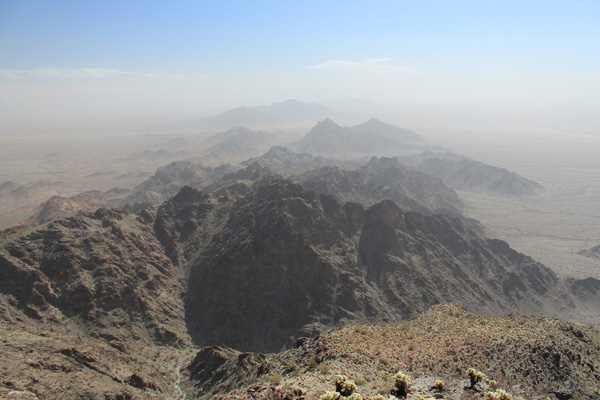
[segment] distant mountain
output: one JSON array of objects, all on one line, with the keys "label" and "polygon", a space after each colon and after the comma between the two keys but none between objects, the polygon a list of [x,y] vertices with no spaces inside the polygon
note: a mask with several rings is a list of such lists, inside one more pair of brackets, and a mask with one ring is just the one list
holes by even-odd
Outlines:
[{"label": "distant mountain", "polygon": [[409,143],[414,142],[421,143],[426,142],[425,138],[414,132],[408,129],[400,128],[390,124],[385,123],[377,119],[374,118],[362,124],[356,125],[350,128],[350,130],[360,135],[366,135],[377,134],[402,143]]},{"label": "distant mountain", "polygon": [[44,194],[49,190],[55,190],[65,183],[59,182],[37,181],[25,184],[18,184],[11,181],[7,181],[0,184],[0,199],[9,201],[20,200],[30,200]]},{"label": "distant mountain", "polygon": [[241,165],[249,165],[257,163],[270,169],[275,172],[285,175],[289,175],[296,174],[325,166],[334,166],[343,169],[354,169],[360,166],[360,163],[353,161],[343,161],[325,158],[321,156],[314,156],[308,153],[297,153],[287,148],[279,146],[275,146],[259,157],[254,157],[242,162]]},{"label": "distant mountain", "polygon": [[83,192],[68,198],[59,195],[55,195],[39,206],[33,216],[27,222],[36,225],[40,225],[54,220],[63,217],[74,214],[80,211],[94,211],[101,207],[118,206],[121,200],[131,193],[131,189],[125,189],[115,188],[108,191],[104,191],[96,190]]},{"label": "distant mountain", "polygon": [[460,214],[459,210],[461,203],[456,193],[445,185],[441,179],[416,171],[408,169],[395,158],[373,157],[369,163],[357,169],[350,171],[334,167],[325,167],[303,173],[295,178],[305,188],[334,196],[342,201],[352,201],[368,206],[386,199],[392,200],[405,210],[429,214],[442,211]]},{"label": "distant mountain", "polygon": [[427,146],[414,145],[414,142],[424,142],[423,138],[411,131],[396,127],[373,119],[364,124],[351,127],[341,127],[331,120],[327,119],[316,124],[302,139],[287,146],[289,148],[297,152],[306,152],[311,154],[337,158],[359,158],[364,156],[383,155],[396,155],[414,152],[427,149]]},{"label": "distant mountain", "polygon": [[540,184],[505,169],[492,166],[476,161],[468,159],[455,160],[449,159],[429,158],[414,168],[433,176],[441,178],[446,185],[459,190],[479,192],[503,196],[529,196],[537,194],[544,189]]},{"label": "distant mountain", "polygon": [[585,249],[578,252],[579,255],[582,255],[587,257],[594,258],[600,260],[600,244],[589,249]]},{"label": "distant mountain", "polygon": [[263,153],[272,146],[279,143],[281,139],[272,134],[261,131],[255,131],[242,127],[228,129],[228,131],[219,133],[208,139],[204,142],[205,148],[202,152],[200,159],[203,164],[218,165],[228,163],[237,163],[250,157],[257,156]]},{"label": "distant mountain", "polygon": [[231,166],[225,165],[216,168],[203,166],[199,164],[188,161],[177,161],[157,169],[156,173],[151,177],[134,188],[129,196],[123,200],[122,206],[128,210],[136,211],[151,206],[155,206],[160,204],[173,196],[184,186],[188,186],[196,188],[201,188],[209,184],[214,180],[222,176],[231,171]]},{"label": "distant mountain", "polygon": [[317,121],[326,118],[331,118],[341,115],[339,113],[320,105],[313,103],[308,104],[295,100],[290,99],[283,102],[254,107],[242,107],[230,110],[216,116],[199,121],[204,127],[219,128],[225,128],[242,126],[258,128],[300,123],[306,123],[313,124]]}]

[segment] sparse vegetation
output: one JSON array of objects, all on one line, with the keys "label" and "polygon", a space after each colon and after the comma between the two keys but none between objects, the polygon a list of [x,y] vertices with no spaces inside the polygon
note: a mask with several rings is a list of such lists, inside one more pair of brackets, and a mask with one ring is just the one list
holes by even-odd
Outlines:
[{"label": "sparse vegetation", "polygon": [[330,372],[330,367],[328,365],[322,364],[320,365],[319,365],[317,369],[322,373],[325,374],[329,374]]},{"label": "sparse vegetation", "polygon": [[512,400],[513,398],[511,394],[502,389],[497,389],[497,390],[493,392],[489,392],[485,393],[485,400]]},{"label": "sparse vegetation", "polygon": [[436,380],[433,386],[434,389],[441,392],[445,390],[445,381],[443,380],[438,380],[440,379]]},{"label": "sparse vegetation", "polygon": [[399,371],[395,376],[395,386],[399,395],[404,396],[408,395],[408,390],[410,386],[411,382],[411,378],[407,375],[406,375]]},{"label": "sparse vegetation", "polygon": [[468,386],[472,389],[481,381],[487,381],[487,376],[483,373],[473,368],[469,368],[466,372],[468,377],[470,381],[470,386]]},{"label": "sparse vegetation", "polygon": [[266,377],[267,382],[272,383],[270,384],[280,385],[283,380],[283,379],[282,375],[276,374],[272,375],[270,375]]},{"label": "sparse vegetation", "polygon": [[336,375],[335,382],[336,390],[341,395],[346,397],[352,395],[356,391],[357,387],[354,381],[350,379],[344,375]]},{"label": "sparse vegetation", "polygon": [[340,397],[340,393],[339,393],[335,391],[328,391],[320,396],[320,400],[338,400]]},{"label": "sparse vegetation", "polygon": [[366,384],[366,381],[364,380],[365,379],[359,378],[355,380],[356,385],[358,386],[362,386]]}]

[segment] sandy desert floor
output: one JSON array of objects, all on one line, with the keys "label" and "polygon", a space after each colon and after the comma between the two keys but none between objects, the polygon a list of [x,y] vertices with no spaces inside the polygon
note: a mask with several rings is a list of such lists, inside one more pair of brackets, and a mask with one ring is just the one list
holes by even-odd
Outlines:
[{"label": "sandy desert floor", "polygon": [[480,194],[459,192],[467,206],[467,212],[486,226],[490,235],[505,240],[515,249],[533,257],[563,275],[580,278],[592,276],[600,279],[600,260],[578,255],[577,252],[600,244],[600,133],[586,132],[505,131],[501,132],[445,132],[437,131],[424,134],[431,140],[455,151],[492,165],[502,167],[537,181],[547,189],[540,196],[527,198],[506,198],[500,199]]}]

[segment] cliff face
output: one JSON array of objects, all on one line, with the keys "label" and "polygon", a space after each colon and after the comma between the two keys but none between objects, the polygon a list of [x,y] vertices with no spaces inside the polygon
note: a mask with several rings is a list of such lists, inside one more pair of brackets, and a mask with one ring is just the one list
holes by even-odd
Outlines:
[{"label": "cliff face", "polygon": [[557,314],[560,307],[574,307],[574,297],[548,268],[511,249],[502,241],[481,239],[454,217],[404,212],[389,199],[367,208],[355,203],[341,203],[329,195],[319,194],[284,179],[264,178],[257,170],[255,174],[234,176],[225,181],[231,184],[206,194],[187,186],[155,211],[147,210],[136,215],[105,210],[57,220],[21,236],[6,238],[0,257],[3,319],[14,319],[16,315],[58,323],[64,318],[97,337],[143,340],[150,343],[181,345],[191,338],[196,344],[224,344],[243,350],[273,351],[282,348],[294,337],[316,334],[325,328],[346,323],[395,321],[441,302],[457,302],[479,313],[496,314],[514,311]]},{"label": "cliff face", "polygon": [[455,218],[440,215],[426,216],[416,213],[404,213],[392,201],[384,201],[366,209],[357,203],[342,204],[330,196],[309,191],[288,181],[274,179],[251,188],[238,183],[212,197],[188,188],[159,208],[155,228],[171,259],[184,266],[189,275],[186,294],[186,321],[191,335],[197,344],[226,344],[240,349],[270,351],[281,348],[293,337],[316,334],[325,327],[351,322],[396,320],[440,302],[459,302],[472,310],[493,315],[512,311],[558,313],[558,307],[572,305],[570,296],[553,272],[530,258],[514,251],[503,241],[481,239]]},{"label": "cliff face", "polygon": [[183,287],[180,272],[165,255],[163,248],[155,236],[151,222],[153,217],[148,213],[137,215],[100,209],[95,214],[79,214],[73,217],[58,220],[6,242],[0,251],[0,288],[3,300],[0,318],[11,322],[28,317],[34,321],[61,324],[66,323],[87,334],[112,340],[126,341],[131,340],[163,344],[182,345],[189,342],[183,321],[183,309],[180,299]]}]

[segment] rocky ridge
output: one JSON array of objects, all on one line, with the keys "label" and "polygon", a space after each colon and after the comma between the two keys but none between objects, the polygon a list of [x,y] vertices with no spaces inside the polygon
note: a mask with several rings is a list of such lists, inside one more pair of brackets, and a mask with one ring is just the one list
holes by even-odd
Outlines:
[{"label": "rocky ridge", "polygon": [[408,169],[399,162],[397,158],[373,157],[368,163],[355,170],[349,171],[334,167],[324,167],[304,173],[294,178],[302,185],[308,189],[335,196],[342,201],[350,201],[360,203],[368,206],[388,198],[406,210],[429,214],[442,212],[460,214],[461,203],[457,194],[439,179],[420,172]]},{"label": "rocky ridge", "polygon": [[[458,305],[442,304],[431,308],[426,312],[396,324],[347,326],[329,331],[314,339],[301,338],[293,349],[271,354],[242,353],[220,347],[204,348],[185,370],[188,388],[198,399],[211,398],[217,394],[224,399],[297,399],[316,400],[327,391],[333,391],[336,375],[345,375],[356,383],[355,391],[367,399],[379,395],[394,398],[394,375],[400,370],[412,379],[406,397],[410,400],[436,398],[455,399],[483,399],[485,394],[501,388],[517,398],[536,399],[600,399],[600,333],[595,329],[554,319],[513,315],[506,317],[484,317],[473,314]],[[466,371],[471,368],[484,374],[489,378],[472,386]],[[216,371],[211,378],[202,371]],[[437,380],[443,381],[442,387],[434,385]],[[222,378],[215,381],[214,374]]]},{"label": "rocky ridge", "polygon": [[[498,240],[480,238],[454,217],[406,212],[388,199],[367,207],[310,190],[274,175],[256,163],[245,169],[221,176],[208,194],[186,185],[160,206],[135,213],[102,209],[93,213],[85,212],[34,227],[15,228],[0,233],[0,321],[4,336],[2,362],[11,368],[2,371],[2,391],[30,392],[38,398],[56,398],[67,381],[70,393],[90,398],[175,397],[181,390],[202,395],[240,390],[278,372],[278,362],[261,355],[246,355],[248,351],[272,352],[291,347],[299,337],[319,335],[331,327],[354,324],[398,322],[441,302],[457,302],[472,311],[495,316],[515,311],[572,318],[596,314],[600,301],[600,282],[595,279],[562,281],[550,270]],[[174,164],[175,173],[203,186],[208,180],[191,163]],[[192,344],[203,346],[227,345],[237,350],[204,350],[189,364],[185,361]],[[232,372],[206,377],[207,364],[219,368],[222,359]],[[587,383],[578,372],[567,389],[584,393]],[[303,363],[323,362],[322,348]],[[270,395],[301,393],[275,386]],[[158,177],[151,183],[161,189],[165,183]],[[553,374],[548,382],[557,382],[563,377]],[[573,357],[584,357],[585,345]],[[320,343],[316,338],[311,348],[319,349]],[[495,369],[480,361],[496,377]],[[515,365],[506,357],[501,364]],[[92,389],[81,382],[94,381]],[[340,368],[351,371],[353,363]]]}]

